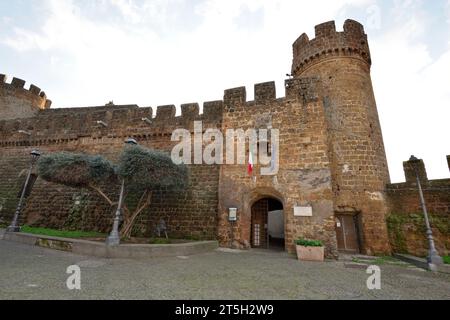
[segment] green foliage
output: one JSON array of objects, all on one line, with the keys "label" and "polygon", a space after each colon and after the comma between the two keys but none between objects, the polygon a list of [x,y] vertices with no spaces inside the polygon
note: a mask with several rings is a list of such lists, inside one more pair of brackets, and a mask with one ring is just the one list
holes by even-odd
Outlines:
[{"label": "green foliage", "polygon": [[322,242],[318,240],[313,240],[299,239],[295,241],[295,244],[300,246],[309,247],[323,247],[323,243]]},{"label": "green foliage", "polygon": [[450,256],[444,256],[443,259],[445,264],[449,264],[450,266]]},{"label": "green foliage", "polygon": [[[38,173],[45,180],[77,188],[87,188],[94,190],[112,206],[114,202],[101,190],[101,186],[114,184],[118,186],[118,181],[124,179],[126,188],[124,210],[124,222],[121,228],[121,236],[126,238],[130,236],[133,231],[136,235],[144,232],[134,227],[140,215],[151,203],[152,191],[183,190],[188,184],[188,174],[186,165],[175,165],[169,156],[161,152],[135,145],[133,146],[126,146],[119,158],[117,167],[103,157],[80,154],[74,154],[65,152],[50,154],[42,157],[38,163]],[[84,208],[76,205],[71,210],[65,226],[74,229],[79,227],[82,222]],[[126,207],[129,202],[136,204],[132,212]]]},{"label": "green foliage", "polygon": [[405,221],[402,216],[393,214],[391,214],[387,219],[387,223],[388,231],[393,241],[392,245],[394,246],[395,250],[395,252],[402,253],[407,253],[407,250],[406,239],[402,228]]},{"label": "green foliage", "polygon": [[88,203],[89,194],[82,191],[82,192],[74,194],[72,197],[73,204],[69,210],[69,213],[64,223],[63,228],[65,230],[73,230],[84,229],[83,223],[84,219],[84,213],[86,212],[86,208]]},{"label": "green foliage", "polygon": [[56,237],[71,238],[86,238],[101,237],[105,237],[105,235],[100,233],[94,232],[73,231],[61,230],[56,230],[47,228],[33,227],[24,225],[26,226],[21,227],[21,232],[39,235],[43,235]]},{"label": "green foliage", "polygon": [[85,187],[91,184],[97,184],[103,181],[112,180],[116,178],[113,165],[107,160],[100,156],[94,156],[83,154],[76,154],[63,152],[62,152],[45,155],[39,159],[37,167],[39,176],[47,181],[61,184],[72,187]]},{"label": "green foliage", "polygon": [[150,238],[148,243],[151,244],[171,244],[171,240],[170,239],[162,238]]},{"label": "green foliage", "polygon": [[125,180],[128,188],[142,190],[169,189],[181,189],[186,187],[187,183],[187,167],[184,165],[175,165],[169,156],[159,151],[149,149],[138,146],[127,146],[124,151],[120,156],[117,171],[118,175]]},{"label": "green foliage", "polygon": [[[414,232],[423,236],[424,242],[425,240],[426,227],[423,213],[412,213],[408,214],[396,213],[391,213],[386,220],[388,229],[395,251],[399,253],[408,253],[405,232]],[[436,229],[443,234],[446,234],[450,232],[450,220],[433,213],[429,213],[430,223],[433,229]]]},{"label": "green foliage", "polygon": [[186,240],[195,241],[200,241],[204,239],[202,237],[198,235],[194,235],[190,234],[191,235],[187,235],[183,238]]},{"label": "green foliage", "polygon": [[393,265],[406,268],[410,265],[409,264],[402,261],[391,256],[378,256],[375,260],[371,259],[358,258],[354,257],[352,258],[352,262],[357,263],[369,264],[374,265]]}]

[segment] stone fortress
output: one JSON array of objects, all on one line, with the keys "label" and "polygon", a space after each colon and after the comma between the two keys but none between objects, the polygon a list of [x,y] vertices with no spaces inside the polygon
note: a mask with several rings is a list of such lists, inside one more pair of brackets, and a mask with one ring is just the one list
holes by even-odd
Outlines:
[{"label": "stone fortress", "polygon": [[[405,162],[406,183],[391,185],[370,73],[372,63],[367,36],[362,25],[354,20],[346,20],[342,32],[337,32],[334,21],[315,26],[315,39],[310,39],[304,33],[293,44],[292,78],[285,81],[285,97],[277,98],[274,82],[255,84],[254,101],[247,101],[245,87],[225,90],[223,100],[204,103],[202,115],[198,103],[181,104],[181,116],[176,116],[175,105],[159,106],[156,110],[130,105],[51,109],[51,102],[39,88],[33,85],[24,90],[25,81],[15,78],[9,84],[4,74],[0,76],[0,224],[9,225],[23,187],[31,149],[38,149],[43,153],[62,151],[101,154],[113,160],[120,154],[125,138],[133,137],[143,146],[170,152],[176,143],[171,141],[172,132],[179,127],[194,131],[194,121],[203,121],[203,130],[210,128],[226,129],[275,128],[280,130],[279,171],[276,176],[260,176],[256,165],[256,179],[249,178],[245,165],[189,165],[190,179],[189,187],[180,195],[161,190],[154,192],[152,205],[141,217],[133,233],[137,236],[151,236],[155,226],[161,218],[166,220],[170,236],[191,239],[219,239],[221,246],[237,248],[281,248],[294,252],[294,241],[300,237],[323,240],[328,257],[337,257],[340,252],[359,252],[367,254],[388,254],[394,250],[425,256],[427,248],[416,182],[410,164]],[[20,222],[27,225],[110,232],[114,209],[94,194],[45,182],[34,174]],[[450,179],[428,181],[424,165],[421,161],[421,176],[435,234],[436,245],[441,254],[448,254],[450,246]],[[277,235],[270,231],[272,212],[281,212],[282,233]],[[237,208],[237,222],[229,222],[229,208]],[[111,188],[110,193],[114,196],[119,191]]]}]

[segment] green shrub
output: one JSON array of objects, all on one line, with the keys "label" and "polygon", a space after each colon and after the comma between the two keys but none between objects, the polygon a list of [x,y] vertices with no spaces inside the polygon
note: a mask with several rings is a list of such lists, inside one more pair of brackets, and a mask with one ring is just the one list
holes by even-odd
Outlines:
[{"label": "green shrub", "polygon": [[127,146],[124,150],[120,157],[117,168],[117,172],[120,178],[125,179],[127,185],[129,189],[146,190],[156,190],[161,189],[182,190],[187,186],[188,180],[188,174],[186,165],[175,165],[172,161],[170,156],[160,151],[149,149],[139,146]]},{"label": "green shrub", "polygon": [[151,244],[171,244],[171,240],[170,239],[162,238],[151,238],[148,243]]},{"label": "green shrub", "polygon": [[61,184],[72,187],[85,187],[91,184],[97,184],[103,181],[111,181],[116,179],[113,164],[107,160],[100,156],[96,156],[84,154],[77,154],[65,152],[46,154],[40,158],[37,165],[38,172],[40,177],[47,181]]},{"label": "green shrub", "polygon": [[318,240],[313,240],[299,239],[295,241],[295,244],[300,246],[311,247],[323,247],[323,243],[322,242]]},{"label": "green shrub", "polygon": [[450,256],[444,256],[443,259],[445,264],[449,264],[450,266]]}]

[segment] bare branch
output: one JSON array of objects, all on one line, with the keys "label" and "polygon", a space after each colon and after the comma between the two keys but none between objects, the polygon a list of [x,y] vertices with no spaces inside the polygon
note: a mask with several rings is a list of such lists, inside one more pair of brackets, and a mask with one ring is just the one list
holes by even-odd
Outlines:
[{"label": "bare branch", "polygon": [[92,184],[89,184],[88,187],[95,191],[108,202],[110,206],[113,206],[115,204],[100,188]]}]

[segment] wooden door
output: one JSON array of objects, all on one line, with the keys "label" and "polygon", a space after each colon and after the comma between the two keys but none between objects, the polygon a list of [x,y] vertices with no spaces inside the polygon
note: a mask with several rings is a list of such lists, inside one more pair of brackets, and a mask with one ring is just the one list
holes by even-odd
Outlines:
[{"label": "wooden door", "polygon": [[359,253],[360,251],[358,231],[358,221],[356,215],[336,215],[336,231],[338,247],[338,250],[341,251],[353,253]]},{"label": "wooden door", "polygon": [[268,248],[268,235],[267,231],[268,223],[268,199],[262,199],[255,203],[252,207],[252,212],[251,235],[251,243],[253,248]]}]

